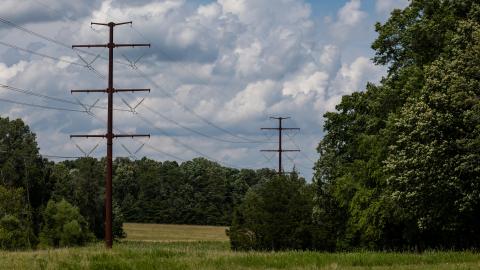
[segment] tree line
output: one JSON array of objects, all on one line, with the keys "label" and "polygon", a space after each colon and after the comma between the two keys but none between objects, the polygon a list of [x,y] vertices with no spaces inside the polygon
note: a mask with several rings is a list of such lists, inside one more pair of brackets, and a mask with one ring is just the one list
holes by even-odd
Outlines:
[{"label": "tree line", "polygon": [[[77,245],[103,238],[104,230],[103,213],[104,207],[105,159],[98,159],[87,157],[55,163],[40,156],[34,133],[19,119],[0,118],[0,248],[9,249],[16,249],[37,247]],[[258,183],[261,179],[270,177],[276,173],[269,169],[252,170],[227,168],[203,158],[198,158],[179,164],[174,161],[157,161],[146,158],[138,160],[131,160],[127,158],[116,158],[113,165],[114,174],[113,183],[113,227],[114,237],[119,238],[126,236],[122,229],[123,222],[217,225],[230,225],[233,211],[242,201],[247,190]]]}]

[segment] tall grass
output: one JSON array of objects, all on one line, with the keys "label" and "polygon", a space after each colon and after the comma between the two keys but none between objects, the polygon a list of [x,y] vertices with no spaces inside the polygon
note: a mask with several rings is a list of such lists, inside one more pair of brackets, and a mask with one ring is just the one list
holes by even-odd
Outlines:
[{"label": "tall grass", "polygon": [[[352,270],[371,269],[376,270],[425,269],[429,270],[474,269],[480,269],[480,255],[473,252],[429,252],[421,254],[411,253],[385,253],[373,252],[327,253],[306,251],[266,252],[231,252],[223,227],[213,227],[143,224],[127,224],[126,231],[130,234],[127,240],[114,244],[113,250],[106,250],[102,243],[95,243],[85,247],[15,252],[0,252],[0,269],[133,269],[177,269],[181,270],[196,269],[226,269],[230,270],[243,269],[345,269]],[[141,241],[145,239],[154,241]]]},{"label": "tall grass", "polygon": [[128,241],[117,243],[112,250],[105,250],[102,243],[94,244],[86,247],[24,252],[0,252],[0,268],[5,269],[183,269],[325,269],[441,269],[480,269],[480,256],[472,252],[430,252],[422,254],[402,253],[377,253],[373,252],[341,253],[303,252],[298,251],[278,252],[231,252],[227,242],[174,242],[168,243]]}]

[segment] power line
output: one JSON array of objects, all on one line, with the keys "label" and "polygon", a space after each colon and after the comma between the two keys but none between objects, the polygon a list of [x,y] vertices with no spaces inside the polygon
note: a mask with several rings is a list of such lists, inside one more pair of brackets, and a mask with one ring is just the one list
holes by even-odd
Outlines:
[{"label": "power line", "polygon": [[161,129],[155,125],[156,124],[149,120],[137,113],[138,114],[134,114],[141,119],[141,120],[155,128],[161,133],[166,136],[170,137],[173,140],[187,149],[199,155],[199,156],[206,157],[206,158],[229,167],[240,169],[239,167],[232,165],[222,161],[220,161],[211,157],[188,145],[184,143],[172,136],[170,136]]},{"label": "power line", "polygon": [[[134,138],[133,140],[139,142],[146,144],[144,145],[146,146],[154,151],[159,153],[177,160],[186,161],[188,160],[169,153],[165,152],[150,144],[146,142],[144,142]],[[95,115],[97,114],[91,113],[90,116],[95,117],[93,118],[105,124],[108,122]],[[117,132],[123,133],[127,133],[126,132],[120,129],[116,128],[113,129]]]},{"label": "power line", "polygon": [[[179,101],[159,85],[157,84],[150,78],[144,73],[137,68],[136,71],[144,78],[162,91],[166,95],[177,103],[177,104],[209,125],[214,127],[219,130],[232,136],[245,141],[245,143],[268,143],[264,141],[257,141],[246,138],[233,133],[228,130],[221,127],[215,124],[209,120],[200,115],[190,108]],[[41,34],[35,32],[24,27],[18,25],[4,18],[0,17],[0,22],[11,26],[25,32],[43,39],[56,44],[62,47],[75,50],[87,54],[97,57],[98,55],[91,53],[87,51],[76,48],[72,48],[68,45],[64,43],[54,39]],[[132,66],[128,63],[126,63],[119,61],[113,61],[116,63],[123,64],[121,65]],[[41,56],[57,60],[60,60],[57,58],[51,57],[44,55]],[[107,58],[100,56],[100,58],[104,60],[108,60]],[[39,54],[29,50],[30,53]],[[84,67],[86,66],[76,63],[76,64]]]},{"label": "power line", "polygon": [[101,78],[105,78],[106,77],[99,72],[91,65],[99,56],[99,55],[92,61],[89,63],[84,60],[79,54],[77,54],[80,59],[85,62],[85,64],[81,64],[76,62],[71,61],[48,55],[41,53],[40,53],[11,44],[1,41],[0,40],[0,45],[1,45],[15,49],[45,58],[58,61],[61,62],[67,63],[73,65],[80,66],[88,69],[93,72],[98,76]]},{"label": "power line", "polygon": [[[88,51],[76,48],[72,48],[71,46],[66,44],[62,42],[31,30],[14,23],[14,22],[8,20],[4,18],[0,17],[0,22],[15,28],[29,34],[48,41],[57,45],[68,49],[77,51],[93,56],[98,56],[94,53],[92,53]],[[115,61],[113,62],[124,65],[129,66],[129,64],[121,61]],[[102,59],[108,61],[108,58],[101,56],[99,57]]]},{"label": "power line", "polygon": [[[247,138],[241,137],[213,123],[199,115],[194,111],[183,104],[177,100],[167,92],[165,91],[165,93],[171,98],[179,105],[191,113],[195,115],[201,119],[208,124],[222,131],[240,139],[249,141],[241,142],[227,141],[233,143],[265,143],[261,141],[254,141]],[[41,34],[40,34],[0,17],[0,22],[4,23],[25,32],[48,41],[69,49],[73,49],[69,45]],[[39,53],[10,44],[4,42],[3,45],[15,48],[29,53],[48,58],[54,60],[60,61],[79,66],[88,67],[81,64],[50,56]],[[41,107],[39,108],[62,110],[85,112],[80,110],[73,110],[53,107],[33,104],[30,104],[8,100],[4,100],[2,101],[9,102],[28,106]],[[73,47],[74,50],[79,51],[86,54],[98,57],[98,55],[82,50]],[[150,81],[160,89],[165,90],[159,87],[152,79],[148,79]],[[131,65],[126,63],[115,61],[117,63],[130,66]],[[104,57],[100,57],[101,59],[108,60],[108,59]],[[147,75],[142,72],[141,75]],[[209,136],[205,134],[201,133],[205,136]],[[216,137],[210,136],[212,139]],[[228,165],[228,166],[235,167],[235,166]],[[200,132],[195,132],[198,134]],[[220,138],[216,138],[217,140]]]},{"label": "power line", "polygon": [[[158,88],[168,97],[174,100],[178,105],[198,118],[209,125],[225,133],[237,138],[246,141],[244,142],[234,142],[237,143],[275,143],[270,141],[263,141],[253,140],[233,133],[226,129],[219,126],[198,114],[195,111],[176,99],[167,91],[157,84],[150,78],[145,74],[139,70],[138,66],[130,67],[135,70],[143,77],[147,80],[151,82],[154,86]],[[208,84],[210,83],[210,80],[206,81],[190,71],[190,70],[181,65],[180,66],[183,70],[188,73],[194,77],[198,80]],[[161,54],[171,61],[176,60],[169,55],[169,54],[164,52],[161,48],[155,47]],[[134,26],[132,24],[132,29],[142,38],[148,41],[149,39]],[[206,26],[199,24],[205,28]]]},{"label": "power line", "polygon": [[64,108],[55,107],[42,105],[30,103],[28,103],[17,101],[10,100],[8,99],[0,98],[0,102],[5,102],[14,104],[27,106],[39,108],[46,109],[61,111],[80,112],[85,113],[85,111],[83,110],[79,110]]},{"label": "power line", "polygon": [[83,157],[77,156],[67,156],[53,155],[39,154],[43,157],[54,159],[76,159],[81,158]]},{"label": "power line", "polygon": [[[144,78],[157,88],[159,88],[168,98],[172,99],[175,103],[201,120],[211,126],[219,130],[236,138],[245,141],[243,142],[234,142],[237,143],[269,143],[271,142],[260,141],[256,141],[236,134],[226,129],[219,126],[202,116],[197,113],[192,109],[187,106],[178,100],[162,87],[154,82],[151,78],[139,69],[138,66],[134,66],[130,65],[131,68],[135,70]],[[150,40],[132,25],[132,29],[141,37],[147,41]],[[174,60],[168,54],[164,52],[159,48],[155,47],[157,50],[171,60]],[[185,71],[189,73],[193,76],[200,80],[202,80],[188,70],[184,68]]]},{"label": "power line", "polygon": [[[287,135],[288,139],[298,148],[300,148],[300,147],[293,139],[288,133]],[[308,160],[313,163],[314,163],[316,162],[312,160],[314,159],[312,159],[307,155],[303,152],[300,152],[300,154],[306,158]]]},{"label": "power line", "polygon": [[307,170],[311,170],[312,168],[307,167],[303,165],[300,163],[296,163],[294,159],[289,156],[290,155],[286,154],[287,158],[288,159],[292,162],[294,166],[297,166]]},{"label": "power line", "polygon": [[0,40],[0,44],[4,46],[19,50],[31,54],[58,61],[70,64],[84,67],[84,65],[71,61],[59,58],[44,54],[40,53],[27,49],[11,44],[1,41]]},{"label": "power line", "polygon": [[54,97],[49,96],[37,93],[30,90],[27,90],[11,86],[3,84],[0,83],[0,87],[8,90],[17,92],[21,93],[38,97],[46,99],[48,99],[60,102],[76,105],[81,105],[76,102],[60,98]]},{"label": "power line", "polygon": [[[79,104],[72,101],[67,100],[53,97],[41,94],[38,94],[28,90],[17,88],[2,84],[0,84],[0,87],[32,95],[39,97],[46,98],[70,104],[79,105]],[[194,148],[183,143],[171,136],[172,139],[180,144],[186,148],[200,155],[218,163],[223,164],[228,167],[232,167],[234,168],[241,169],[239,167],[219,161],[199,151]],[[18,104],[48,109],[61,110],[81,112],[88,112],[86,111],[60,108],[56,107],[46,106],[34,104],[30,104],[21,102],[17,102],[9,100],[0,99],[0,101],[4,101]],[[178,160],[187,161],[187,160],[162,151],[155,147],[151,145],[145,144],[150,148],[160,153]],[[165,136],[170,136],[164,132],[159,128],[152,122],[142,116],[138,116],[142,118],[141,119],[150,124],[163,133]],[[106,109],[105,107],[94,106],[95,108],[99,108]],[[99,119],[99,117],[94,114],[90,112],[89,114],[93,115]],[[128,110],[121,110],[124,111],[130,111]]]},{"label": "power line", "polygon": [[[76,102],[74,101],[69,100],[50,96],[38,93],[31,90],[24,89],[7,85],[3,84],[0,83],[0,88],[25,94],[55,101],[64,103],[69,104],[80,106],[86,109],[82,112],[87,112],[89,111],[85,108],[94,108],[107,110],[107,107],[95,105],[96,104],[90,105],[81,102],[77,100]],[[130,110],[124,109],[113,109],[116,111],[130,112]]]},{"label": "power line", "polygon": [[148,81],[154,86],[157,88],[169,98],[174,101],[177,105],[181,107],[207,124],[217,129],[234,137],[242,140],[246,143],[267,143],[264,141],[257,141],[246,138],[242,136],[240,136],[226,129],[221,127],[209,120],[197,113],[192,109],[187,106],[178,100],[162,87],[154,81],[147,75],[138,68],[134,70],[137,71],[140,75],[141,76]]},{"label": "power line", "polygon": [[[156,111],[147,105],[146,104],[142,104],[142,106],[151,112],[157,115],[163,119],[172,123],[184,129],[201,136],[214,140],[222,142],[238,144],[249,144],[253,142],[238,141],[236,141],[215,137],[186,126],[176,121],[165,116],[157,111]],[[268,142],[271,143],[275,143],[273,142]]]}]

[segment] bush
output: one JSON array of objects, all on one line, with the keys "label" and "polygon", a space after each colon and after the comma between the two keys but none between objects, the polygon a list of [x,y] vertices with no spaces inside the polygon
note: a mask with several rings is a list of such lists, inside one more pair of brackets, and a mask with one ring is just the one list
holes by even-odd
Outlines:
[{"label": "bush", "polygon": [[230,238],[231,246],[235,250],[277,250],[296,249],[301,250],[312,249],[316,249],[320,240],[317,235],[317,228],[313,225],[312,218],[312,196],[313,192],[311,185],[307,185],[303,179],[299,179],[295,173],[290,177],[281,176],[276,176],[271,179],[262,182],[258,185],[248,191],[243,203],[235,211],[231,227],[227,232]]},{"label": "bush", "polygon": [[0,249],[16,250],[29,248],[35,239],[32,231],[30,219],[31,214],[30,209],[26,204],[24,200],[24,193],[23,189],[11,189],[0,185]]},{"label": "bush", "polygon": [[43,222],[40,234],[40,246],[44,247],[49,246],[53,247],[82,245],[94,239],[94,235],[88,230],[88,225],[83,216],[79,213],[79,209],[73,206],[63,199],[59,203],[52,200],[49,201],[43,215]]},{"label": "bush", "polygon": [[120,207],[115,201],[113,201],[112,208],[113,215],[112,226],[112,230],[113,238],[115,239],[124,238],[126,237],[126,233],[123,229],[123,224],[125,221],[125,219]]},{"label": "bush", "polygon": [[22,249],[30,247],[29,234],[29,230],[22,230],[22,225],[19,219],[12,215],[6,215],[0,219],[0,249],[15,250]]}]

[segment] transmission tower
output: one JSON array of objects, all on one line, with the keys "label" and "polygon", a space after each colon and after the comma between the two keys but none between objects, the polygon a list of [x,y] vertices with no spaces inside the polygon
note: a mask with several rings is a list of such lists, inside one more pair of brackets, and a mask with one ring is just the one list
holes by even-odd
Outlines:
[{"label": "transmission tower", "polygon": [[278,152],[278,173],[280,176],[283,172],[282,161],[282,153],[285,152],[300,152],[300,150],[293,150],[283,149],[282,146],[282,131],[285,130],[301,130],[298,128],[286,128],[282,126],[282,121],[291,118],[289,117],[269,117],[272,119],[278,120],[278,127],[274,128],[261,128],[261,130],[277,130],[278,132],[278,149],[268,150],[261,150],[261,152]]},{"label": "transmission tower", "polygon": [[70,138],[79,137],[89,138],[94,137],[107,138],[107,161],[105,185],[105,207],[104,211],[105,227],[105,244],[107,248],[112,248],[113,241],[112,228],[112,177],[113,173],[112,168],[112,157],[113,139],[123,137],[150,137],[150,134],[113,134],[113,93],[120,92],[135,92],[146,91],[150,92],[150,89],[115,89],[113,86],[113,49],[121,47],[135,47],[146,46],[150,47],[150,44],[115,44],[113,40],[114,27],[119,25],[132,24],[131,20],[128,22],[116,23],[112,22],[106,23],[91,23],[91,25],[99,25],[109,27],[109,44],[91,45],[73,45],[72,48],[76,48],[80,47],[89,48],[100,47],[109,49],[108,68],[108,89],[71,90],[72,93],[77,93],[81,92],[86,93],[99,92],[108,94],[108,108],[107,133],[104,135],[71,135]]}]

